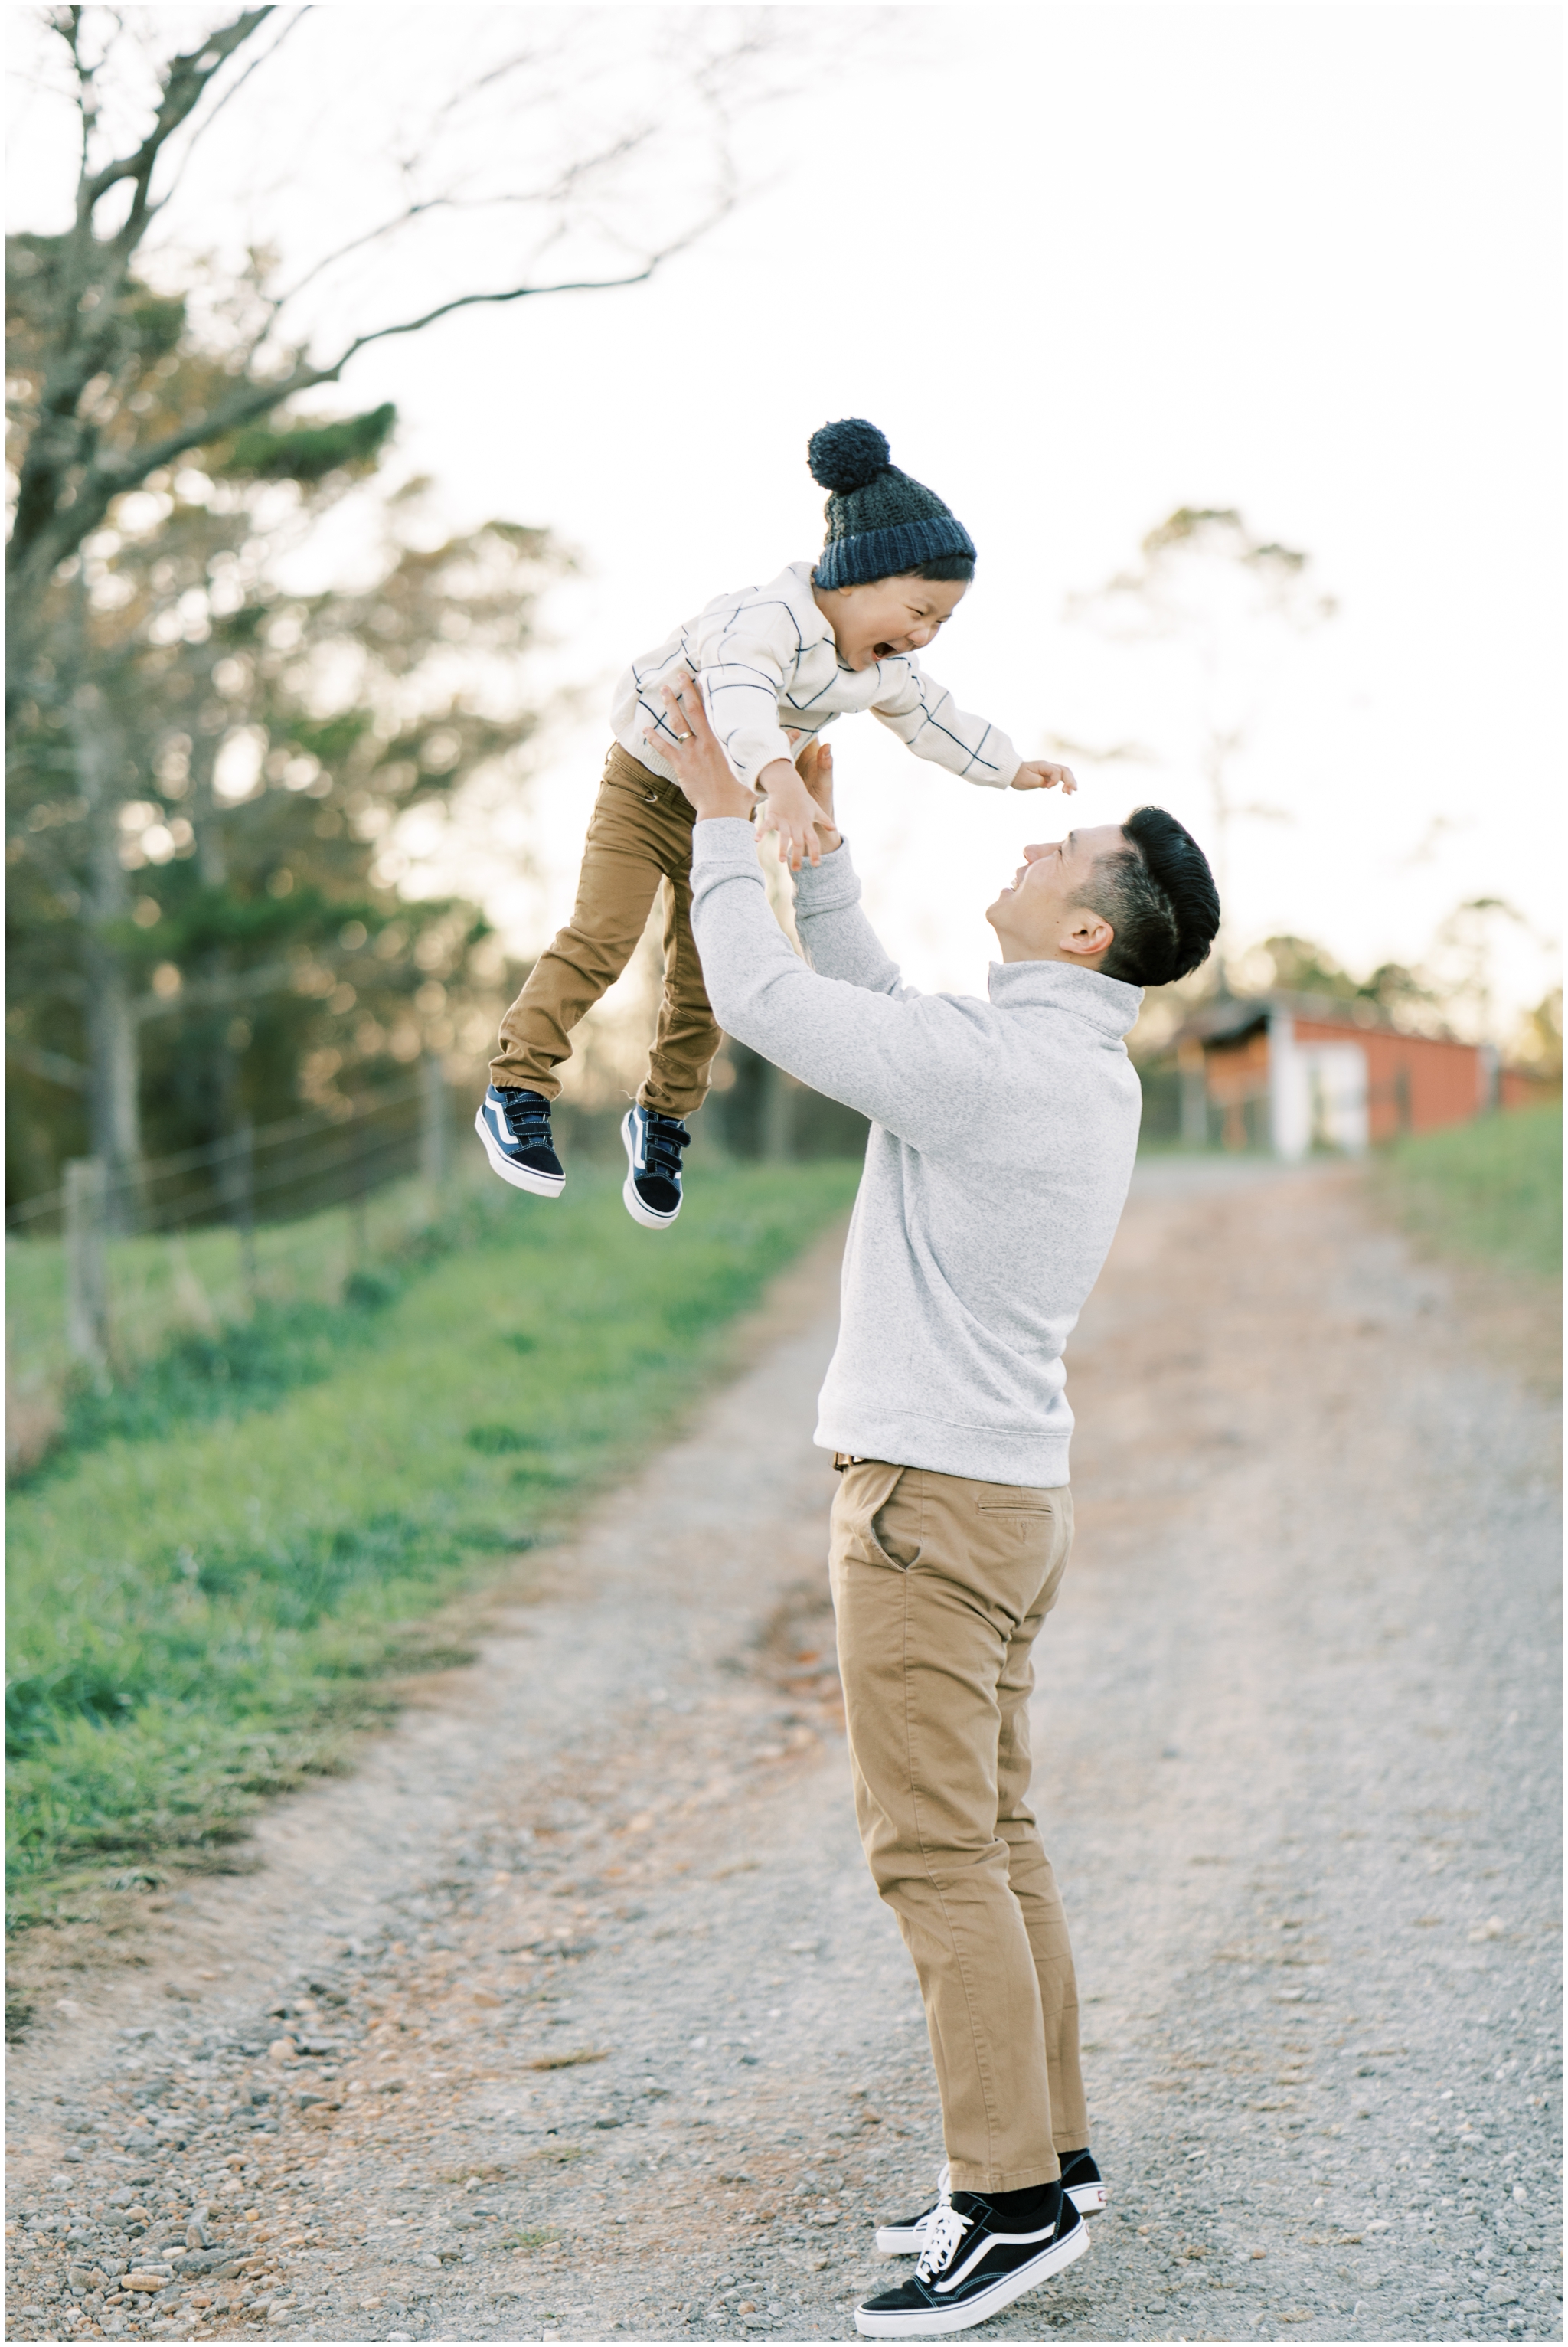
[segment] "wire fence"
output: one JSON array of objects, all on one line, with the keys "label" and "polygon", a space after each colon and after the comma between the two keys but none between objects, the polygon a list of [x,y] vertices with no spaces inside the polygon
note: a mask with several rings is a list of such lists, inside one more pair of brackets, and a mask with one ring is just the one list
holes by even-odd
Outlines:
[{"label": "wire fence", "polygon": [[[42,1455],[58,1425],[73,1381],[123,1378],[184,1335],[216,1336],[268,1306],[341,1302],[354,1276],[428,1238],[434,1225],[465,1229],[495,1184],[470,1129],[478,1084],[452,1087],[433,1058],[411,1077],[339,1116],[299,1115],[261,1127],[240,1126],[217,1142],[124,1167],[93,1157],[67,1163],[58,1187],[19,1203],[7,1216],[8,1461],[14,1470]],[[729,1157],[796,1158],[856,1153],[864,1144],[865,1122],[735,1046],[705,1121],[704,1143]],[[619,1161],[621,1103],[562,1102],[557,1106],[556,1133],[572,1162]]]},{"label": "wire fence", "polygon": [[[445,1087],[438,1062],[425,1061],[415,1080],[381,1092],[340,1115],[305,1114],[258,1128],[244,1121],[218,1141],[128,1166],[87,1159],[103,1166],[96,1186],[105,1226],[118,1235],[147,1235],[244,1219],[289,1220],[360,1194],[415,1168],[422,1153],[445,1156]],[[81,1182],[67,1166],[62,1184],[7,1209],[7,1232],[12,1236],[64,1234],[71,1193]]]},{"label": "wire fence", "polygon": [[396,1249],[443,1209],[455,1178],[467,1187],[481,1174],[454,1154],[470,1110],[452,1094],[438,1062],[426,1061],[414,1078],[336,1117],[302,1114],[258,1129],[242,1124],[216,1143],[126,1167],[91,1157],[68,1163],[57,1189],[25,1201],[8,1217],[7,1343],[11,1373],[11,1456],[29,1450],[31,1420],[53,1419],[69,1376],[125,1371],[183,1331],[209,1333],[250,1316],[259,1305],[310,1298],[336,1303],[355,1270]]}]

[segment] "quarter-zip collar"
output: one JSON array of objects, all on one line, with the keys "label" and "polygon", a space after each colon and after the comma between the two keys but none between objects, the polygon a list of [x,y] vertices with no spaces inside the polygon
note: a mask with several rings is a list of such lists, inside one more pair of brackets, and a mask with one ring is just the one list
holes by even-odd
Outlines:
[{"label": "quarter-zip collar", "polygon": [[1043,960],[989,964],[989,996],[994,1005],[1009,1010],[1041,1007],[1069,1010],[1112,1037],[1122,1038],[1136,1021],[1143,998],[1143,989],[1063,962]]}]

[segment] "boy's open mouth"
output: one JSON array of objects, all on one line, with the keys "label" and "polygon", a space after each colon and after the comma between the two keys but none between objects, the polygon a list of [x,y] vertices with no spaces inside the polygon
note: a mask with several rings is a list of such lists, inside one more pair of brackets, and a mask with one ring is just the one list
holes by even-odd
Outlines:
[{"label": "boy's open mouth", "polygon": [[874,655],[878,661],[895,656],[895,648],[889,642],[882,641],[873,645]]}]

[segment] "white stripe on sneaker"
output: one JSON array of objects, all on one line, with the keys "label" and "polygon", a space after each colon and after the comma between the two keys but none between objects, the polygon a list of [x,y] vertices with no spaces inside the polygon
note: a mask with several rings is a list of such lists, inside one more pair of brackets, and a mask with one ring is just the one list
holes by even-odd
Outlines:
[{"label": "white stripe on sneaker", "polygon": [[960,2285],[976,2265],[983,2260],[992,2247],[999,2242],[1015,2244],[1036,2241],[1045,2244],[1055,2240],[1058,2229],[1055,2224],[1026,2234],[1010,2234],[987,2230],[982,2236],[962,2265],[953,2273],[935,2285],[938,2295],[949,2292]]}]

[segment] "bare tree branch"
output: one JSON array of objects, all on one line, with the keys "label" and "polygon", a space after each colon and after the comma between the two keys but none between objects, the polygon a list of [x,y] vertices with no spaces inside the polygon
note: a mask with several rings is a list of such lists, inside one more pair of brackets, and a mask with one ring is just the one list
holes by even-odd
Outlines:
[{"label": "bare tree branch", "polygon": [[709,231],[733,206],[728,198],[712,214],[650,258],[641,269],[610,278],[559,281],[541,285],[523,285],[456,296],[416,316],[368,331],[351,341],[335,358],[319,366],[302,363],[273,382],[253,384],[195,420],[121,460],[96,458],[84,472],[69,504],[19,552],[13,538],[12,589],[30,592],[44,582],[103,521],[113,500],[191,450],[219,442],[302,393],[335,381],[359,352],[382,340],[420,332],[441,319],[470,307],[507,305],[518,301],[573,292],[617,290],[649,282],[661,266]]},{"label": "bare tree branch", "polygon": [[455,297],[415,318],[374,329],[355,338],[321,380],[333,380],[359,351],[384,339],[420,331],[441,319],[465,308],[478,305],[504,305],[521,299],[571,292],[617,290],[649,282],[662,265],[710,231],[733,206],[728,198],[686,234],[665,246],[636,272],[607,279],[564,281],[543,286],[523,286]]},{"label": "bare tree branch", "polygon": [[[24,411],[8,596],[14,640],[13,676],[29,671],[29,622],[51,579],[106,518],[114,501],[191,451],[217,444],[316,387],[337,383],[353,359],[376,343],[420,333],[463,311],[570,293],[621,290],[643,283],[717,225],[737,201],[724,103],[731,82],[769,46],[752,13],[714,54],[670,60],[710,121],[718,186],[692,221],[640,248],[597,212],[592,195],[657,135],[658,116],[623,126],[542,175],[538,185],[480,196],[456,182],[425,194],[412,187],[405,206],[313,263],[281,296],[257,292],[261,322],[235,354],[231,384],[206,409],[143,439],[124,402],[143,360],[134,304],[146,300],[134,271],[149,228],[169,204],[196,145],[309,12],[300,7],[202,109],[224,69],[282,11],[269,3],[246,8],[163,67],[150,127],[105,160],[94,157],[103,114],[105,53],[95,64],[84,42],[85,7],[56,10],[50,21],[68,56],[80,126],[80,159],[73,221],[62,238],[35,240],[47,316],[26,320],[38,354],[31,414]],[[438,215],[533,207],[545,229],[514,282],[456,294],[354,333],[319,360],[305,341],[281,347],[286,307],[329,272]],[[605,266],[541,277],[540,264],[574,226],[590,225]],[[478,74],[439,109],[443,119],[477,91],[491,91],[538,63],[539,51],[524,47]],[[105,201],[123,191],[126,209],[108,228],[99,223]],[[167,189],[158,179],[183,133],[183,148]],[[628,266],[614,266],[615,246],[627,251]],[[411,182],[417,165],[411,155],[402,168]]]},{"label": "bare tree branch", "polygon": [[[539,205],[566,205],[575,195],[580,180],[626,160],[646,144],[652,132],[649,125],[615,139],[596,156],[577,159],[564,167],[552,184],[536,190],[466,198],[449,192],[420,199],[317,260],[286,292],[272,298],[269,305],[274,317],[335,264],[413,224],[415,220],[442,211],[459,212]],[[527,292],[600,290],[599,282],[569,286],[518,290],[518,295]],[[601,282],[605,291],[628,281],[606,280]],[[269,337],[264,333],[253,348],[259,350]],[[480,301],[503,297],[478,295],[470,298]],[[705,232],[701,226],[692,234]]]},{"label": "bare tree branch", "polygon": [[136,187],[138,227],[145,219],[151,178],[169,138],[187,121],[203,97],[215,74],[273,12],[272,0],[266,5],[246,11],[192,51],[174,57],[167,69],[163,97],[151,128],[134,153],[112,159],[97,172],[88,174],[78,195],[78,213],[90,214],[112,188],[128,179]]},{"label": "bare tree branch", "polygon": [[10,1062],[47,1082],[66,1088],[85,1091],[90,1082],[90,1073],[86,1066],[55,1051],[17,1040],[11,1040],[7,1049],[7,1058]]},{"label": "bare tree branch", "polygon": [[163,211],[175,197],[191,159],[225,109],[247,85],[253,75],[271,63],[283,45],[310,12],[310,0],[305,0],[305,4],[297,8],[292,19],[280,30],[271,47],[251,57],[225,90],[201,123],[194,128],[171,180],[155,209]]}]

